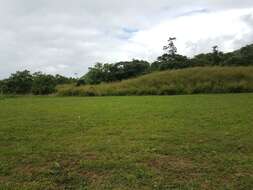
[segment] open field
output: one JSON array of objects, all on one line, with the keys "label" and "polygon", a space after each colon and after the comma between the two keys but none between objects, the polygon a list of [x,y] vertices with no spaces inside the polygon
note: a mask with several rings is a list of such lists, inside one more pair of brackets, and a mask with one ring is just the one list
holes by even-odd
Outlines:
[{"label": "open field", "polygon": [[57,87],[57,91],[58,95],[67,96],[104,96],[127,95],[165,95],[188,94],[220,93],[253,92],[253,66],[246,66],[244,67],[199,67],[183,69],[162,71],[163,72],[155,72],[135,78],[112,83],[107,83],[96,85],[85,85],[81,86],[71,85],[61,85]]},{"label": "open field", "polygon": [[34,189],[120,189],[124,190],[129,189],[147,190],[152,189],[195,190],[225,190],[248,190],[253,189],[253,94],[223,94],[219,95],[205,95],[138,97],[95,97],[91,98],[63,97],[32,97],[0,98],[0,189],[21,189],[25,190]]}]

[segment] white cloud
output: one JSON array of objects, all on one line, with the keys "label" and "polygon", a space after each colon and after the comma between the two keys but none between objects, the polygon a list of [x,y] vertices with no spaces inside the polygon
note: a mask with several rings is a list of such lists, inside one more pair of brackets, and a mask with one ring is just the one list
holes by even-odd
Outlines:
[{"label": "white cloud", "polygon": [[253,2],[249,0],[240,1],[222,0],[198,0],[194,1],[184,0],[138,0],[130,0],[126,1],[112,0],[103,1],[93,0],[75,0],[71,2],[67,0],[0,0],[0,78],[6,77],[17,70],[28,69],[34,72],[39,70],[53,74],[57,73],[72,76],[76,73],[80,75],[86,72],[89,66],[97,62],[111,62],[136,58],[152,60],[162,53],[162,47],[170,35],[178,38],[176,44],[180,52],[189,56],[201,52],[207,52],[215,44],[219,45],[222,50],[227,51],[233,50],[253,41]]},{"label": "white cloud", "polygon": [[161,48],[164,44],[166,39],[170,36],[176,36],[177,40],[176,44],[180,53],[190,56],[203,52],[207,52],[211,51],[211,47],[218,44],[221,50],[227,52],[233,50],[249,43],[253,43],[253,38],[244,40],[248,36],[253,34],[253,25],[246,22],[243,18],[246,16],[253,15],[253,9],[239,9],[235,10],[230,10],[215,12],[202,12],[188,16],[183,16],[167,20],[166,19],[146,30],[140,31],[133,36],[126,44],[124,44],[121,51],[127,52],[131,55],[139,56],[146,59],[149,54],[153,59],[161,53]]}]

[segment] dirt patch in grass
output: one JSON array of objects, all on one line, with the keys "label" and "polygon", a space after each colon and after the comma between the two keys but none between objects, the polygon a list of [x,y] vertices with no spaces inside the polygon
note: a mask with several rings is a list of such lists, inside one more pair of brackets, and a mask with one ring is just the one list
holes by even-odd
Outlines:
[{"label": "dirt patch in grass", "polygon": [[148,161],[148,166],[153,168],[161,170],[166,169],[170,169],[185,170],[194,169],[194,165],[192,161],[189,159],[180,157],[170,156],[160,156],[156,158]]},{"label": "dirt patch in grass", "polygon": [[21,174],[22,175],[30,176],[37,175],[43,173],[44,173],[50,168],[49,164],[41,165],[26,164],[26,165],[19,166],[14,169],[15,173],[19,175]]},{"label": "dirt patch in grass", "polygon": [[[160,181],[160,186],[164,188],[168,186],[165,185],[169,185],[169,187],[174,184],[175,187],[181,187],[190,188],[194,187],[194,188],[202,186],[201,189],[209,189],[209,184],[203,180],[203,171],[200,170],[198,166],[191,159],[183,157],[180,157],[168,155],[161,155],[157,156],[157,157],[147,161],[146,164],[147,166],[157,173],[157,177],[158,176],[156,180]],[[198,182],[203,181],[200,183]]]},{"label": "dirt patch in grass", "polygon": [[94,153],[88,153],[84,155],[84,159],[89,160],[98,160],[98,155]]},{"label": "dirt patch in grass", "polygon": [[0,176],[0,184],[3,182],[7,182],[9,179],[9,177],[5,176]]}]

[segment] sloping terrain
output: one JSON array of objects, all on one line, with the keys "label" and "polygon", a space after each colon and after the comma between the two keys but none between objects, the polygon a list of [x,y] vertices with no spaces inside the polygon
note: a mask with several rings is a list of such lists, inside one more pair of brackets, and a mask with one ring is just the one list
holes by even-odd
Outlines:
[{"label": "sloping terrain", "polygon": [[196,68],[182,69],[151,73],[134,79],[125,80],[120,82],[110,83],[95,85],[86,85],[78,87],[74,85],[62,85],[57,88],[58,95],[69,96],[100,96],[123,95],[163,95],[186,94],[206,93],[210,93],[253,92],[253,67],[198,67]]}]

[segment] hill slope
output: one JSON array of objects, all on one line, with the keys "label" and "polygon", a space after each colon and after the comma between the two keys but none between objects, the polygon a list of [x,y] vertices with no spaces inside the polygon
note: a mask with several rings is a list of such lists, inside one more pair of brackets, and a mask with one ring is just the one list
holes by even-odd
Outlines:
[{"label": "hill slope", "polygon": [[57,89],[58,95],[69,96],[100,96],[123,95],[164,95],[185,94],[208,93],[218,93],[241,92],[253,92],[253,67],[196,67],[198,68],[193,68],[177,70],[173,70],[161,72],[157,72],[146,75],[140,77],[119,82],[95,85],[88,85],[77,87],[73,85],[66,85],[58,86]]}]

